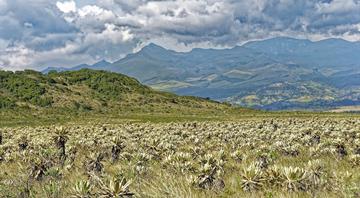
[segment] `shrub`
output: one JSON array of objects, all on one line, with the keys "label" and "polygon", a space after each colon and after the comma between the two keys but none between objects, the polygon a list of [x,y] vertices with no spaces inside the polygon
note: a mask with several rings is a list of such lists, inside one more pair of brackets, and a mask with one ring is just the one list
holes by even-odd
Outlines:
[{"label": "shrub", "polygon": [[12,108],[16,106],[16,103],[12,100],[8,98],[0,96],[0,109],[8,108]]}]

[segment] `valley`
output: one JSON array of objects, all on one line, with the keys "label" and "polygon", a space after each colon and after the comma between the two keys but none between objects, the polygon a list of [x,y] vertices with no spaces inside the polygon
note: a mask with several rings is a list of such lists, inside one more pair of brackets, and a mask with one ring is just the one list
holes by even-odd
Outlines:
[{"label": "valley", "polygon": [[[46,74],[31,70],[13,72],[0,70],[0,197],[65,197],[84,198],[101,197],[105,198],[116,197],[260,197],[272,196],[281,197],[347,197],[356,196],[359,192],[359,114],[349,113],[301,111],[261,111],[199,97],[191,96],[181,96],[158,90],[142,84],[136,78],[113,72],[83,68],[76,71],[51,71]],[[280,90],[286,90],[285,86],[295,86],[290,84],[277,83],[271,85],[272,90],[263,89],[262,94],[274,92],[282,97]],[[327,94],[333,94],[333,89],[324,90],[315,84],[305,85]],[[248,77],[251,70],[243,72],[233,70],[226,75],[237,75]],[[215,80],[217,75],[209,75],[205,80],[193,77],[190,81]],[[299,102],[312,101],[305,95],[298,94]],[[246,97],[249,102],[257,100],[257,94]],[[173,85],[186,86],[178,83],[173,81]]]},{"label": "valley", "polygon": [[[154,44],[150,44],[138,52],[112,63],[102,61],[93,65],[80,65],[66,70],[77,70],[81,68],[87,68],[110,71],[125,74],[135,78],[141,82],[158,90],[167,91],[181,95],[188,95],[208,98],[219,101],[223,101],[242,106],[266,110],[326,110],[342,106],[352,106],[360,104],[360,71],[356,52],[360,49],[360,45],[355,42],[350,42],[339,39],[331,39],[315,42],[290,38],[280,37],[267,40],[250,42],[230,49],[194,49],[189,52],[178,52],[166,49]],[[46,73],[55,68],[48,68],[42,72]],[[59,71],[65,70],[60,67]]]}]

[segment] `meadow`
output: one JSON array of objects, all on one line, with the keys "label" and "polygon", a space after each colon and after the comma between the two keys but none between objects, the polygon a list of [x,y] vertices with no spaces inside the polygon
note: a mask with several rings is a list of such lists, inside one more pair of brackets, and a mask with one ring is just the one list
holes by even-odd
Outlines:
[{"label": "meadow", "polygon": [[0,197],[43,198],[63,198],[176,197],[360,197],[360,114],[350,113],[316,112],[267,112],[240,107],[204,98],[181,96],[154,90],[139,83],[136,79],[110,72],[88,70],[43,74],[33,71],[28,70],[20,72],[0,72]]},{"label": "meadow", "polygon": [[128,116],[121,120],[111,119],[88,120],[50,124],[11,124],[1,126],[0,147],[0,197],[72,197],[81,198],[100,197],[104,198],[111,197],[360,197],[360,120],[357,115],[305,113],[302,115],[274,113],[269,115],[265,114],[256,116],[245,116],[241,118],[225,119],[209,118],[197,119],[166,116],[161,117],[141,116]]}]

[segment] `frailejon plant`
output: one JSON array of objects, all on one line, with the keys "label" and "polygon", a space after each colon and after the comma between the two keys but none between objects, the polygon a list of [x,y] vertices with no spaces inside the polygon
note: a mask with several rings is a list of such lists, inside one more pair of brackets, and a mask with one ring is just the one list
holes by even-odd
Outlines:
[{"label": "frailejon plant", "polygon": [[88,181],[84,180],[81,180],[76,182],[71,192],[71,198],[91,198],[93,195],[93,186]]},{"label": "frailejon plant", "polygon": [[265,179],[263,174],[259,168],[254,164],[253,164],[249,166],[242,171],[240,176],[241,178],[241,187],[242,187],[244,191],[255,191],[259,190],[263,187],[265,183]]},{"label": "frailejon plant", "polygon": [[[110,197],[115,195],[141,197],[174,197],[178,194],[187,197],[247,197],[271,194],[279,197],[308,195],[312,196],[347,197],[355,196],[359,193],[358,184],[360,180],[359,168],[360,120],[356,117],[311,118],[275,118],[271,119],[264,117],[245,120],[157,123],[144,123],[125,121],[121,123],[109,124],[92,122],[88,124],[63,124],[58,126],[2,127],[3,142],[0,146],[0,197],[45,197],[49,196],[66,197]],[[131,180],[131,185],[127,184]]]},{"label": "frailejon plant", "polygon": [[282,170],[282,180],[283,184],[282,184],[285,189],[289,191],[303,191],[307,190],[307,183],[306,181],[308,176],[308,172],[305,170],[301,168],[297,167],[293,167],[289,166],[291,167],[283,167]]},{"label": "frailejon plant", "polygon": [[63,164],[66,158],[66,142],[67,142],[69,138],[68,137],[68,133],[69,133],[66,128],[62,127],[58,127],[60,128],[56,128],[55,133],[53,137],[54,142],[56,146],[59,150],[59,159],[62,163]]},{"label": "frailejon plant", "polygon": [[128,181],[124,178],[117,178],[115,177],[106,182],[104,182],[101,180],[99,180],[99,182],[100,190],[96,193],[99,198],[113,198],[117,197],[121,198],[126,197],[133,197],[134,195],[135,194],[131,192],[129,188],[132,182],[131,180]]}]

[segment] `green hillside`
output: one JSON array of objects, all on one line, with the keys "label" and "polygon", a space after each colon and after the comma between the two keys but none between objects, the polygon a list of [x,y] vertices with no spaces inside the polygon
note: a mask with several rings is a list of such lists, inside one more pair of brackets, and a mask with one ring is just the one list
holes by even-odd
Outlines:
[{"label": "green hillside", "polygon": [[30,119],[38,117],[63,117],[71,114],[70,118],[74,117],[73,115],[93,114],[109,116],[114,116],[136,114],[146,114],[150,115],[169,114],[178,116],[189,115],[219,115],[231,111],[239,111],[244,109],[230,107],[228,104],[221,103],[195,97],[179,96],[169,93],[157,91],[140,83],[135,79],[121,74],[102,71],[83,69],[78,71],[52,72],[45,74],[29,70],[16,72],[4,71],[0,71],[0,98],[1,122],[19,119],[24,121],[24,116]]},{"label": "green hillside", "polygon": [[178,96],[174,94],[156,91],[139,83],[136,79],[120,74],[102,71],[97,71],[86,69],[76,71],[58,72],[51,72],[45,75],[34,71],[29,70],[17,72],[0,71],[0,108],[5,109],[22,107],[34,109],[49,108],[64,108],[88,111],[120,110],[116,108],[122,108],[122,111],[138,108],[143,111],[164,111],[184,109],[188,108],[197,109],[219,109],[228,108],[228,106],[220,103],[194,97]]}]

